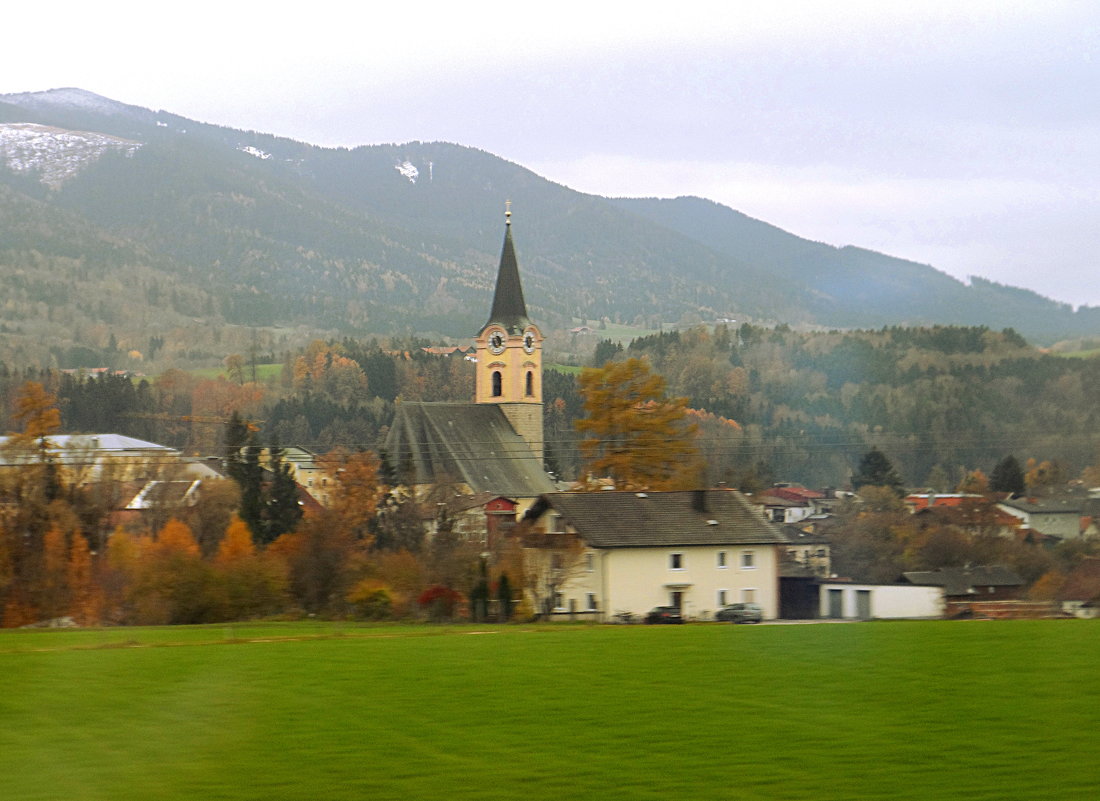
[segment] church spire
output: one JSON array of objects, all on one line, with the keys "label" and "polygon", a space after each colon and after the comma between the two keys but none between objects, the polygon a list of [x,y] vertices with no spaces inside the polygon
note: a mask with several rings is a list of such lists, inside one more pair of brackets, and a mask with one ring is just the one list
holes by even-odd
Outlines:
[{"label": "church spire", "polygon": [[511,218],[510,201],[506,203],[506,230],[490,317],[485,326],[496,323],[510,333],[518,334],[531,323],[527,315],[511,231]]}]

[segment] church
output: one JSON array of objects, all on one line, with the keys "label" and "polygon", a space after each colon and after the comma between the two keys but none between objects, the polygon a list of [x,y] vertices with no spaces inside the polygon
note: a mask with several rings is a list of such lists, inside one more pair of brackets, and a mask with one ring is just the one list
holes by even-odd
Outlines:
[{"label": "church", "polygon": [[506,213],[505,235],[490,315],[475,338],[475,396],[472,402],[402,402],[397,406],[395,418],[384,446],[389,469],[399,483],[416,488],[420,494],[433,487],[446,488],[460,494],[490,493],[518,500],[522,512],[539,495],[556,491],[543,465],[542,332],[528,317],[512,235],[510,209]]}]

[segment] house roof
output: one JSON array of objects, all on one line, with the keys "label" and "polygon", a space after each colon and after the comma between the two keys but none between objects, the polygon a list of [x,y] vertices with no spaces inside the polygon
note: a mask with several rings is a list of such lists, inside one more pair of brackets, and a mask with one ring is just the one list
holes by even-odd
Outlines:
[{"label": "house roof", "polygon": [[796,525],[786,524],[781,524],[780,527],[791,544],[828,544],[832,541],[827,533],[812,531],[806,531]]},{"label": "house roof", "polygon": [[760,497],[769,499],[776,498],[788,501],[801,506],[809,505],[812,501],[825,499],[825,494],[819,491],[799,487],[777,486],[765,490],[759,493]]},{"label": "house roof", "polygon": [[911,584],[930,586],[942,586],[947,596],[965,595],[971,592],[973,587],[1004,586],[1022,586],[1025,582],[1014,570],[1002,565],[992,565],[961,568],[942,568],[931,571],[915,571],[903,573],[903,577]]},{"label": "house roof", "polygon": [[920,510],[931,507],[957,507],[969,503],[984,501],[984,496],[970,493],[912,493],[903,500],[915,509]]},{"label": "house roof", "polygon": [[533,497],[556,490],[553,483],[528,445],[515,431],[497,404],[405,402],[397,405],[395,418],[385,444],[387,460],[400,482],[416,484],[465,483],[473,493],[490,492],[511,497]]},{"label": "house roof", "polygon": [[1031,514],[1070,514],[1078,516],[1082,513],[1086,499],[1077,497],[1063,497],[1059,498],[1036,498],[1026,499],[1022,498],[1005,500],[999,503],[1003,506]]},{"label": "house roof", "polygon": [[775,495],[768,493],[762,493],[756,497],[758,502],[766,506],[781,508],[807,508],[811,506],[810,502],[804,499],[797,499]]},{"label": "house roof", "polygon": [[1015,528],[1022,525],[1021,518],[1010,514],[994,504],[980,498],[967,500],[965,504],[953,505],[918,508],[914,513],[917,519],[972,528],[988,527]]},{"label": "house roof", "polygon": [[[54,434],[45,438],[50,451],[59,463],[78,462],[84,460],[91,454],[98,456],[113,456],[140,455],[146,457],[153,455],[179,457],[180,451],[169,447],[118,434]],[[10,443],[13,437],[0,437],[0,464],[21,464],[28,460],[23,454],[3,453],[4,447]]]},{"label": "house roof", "polygon": [[482,330],[492,324],[498,324],[512,334],[520,334],[530,323],[527,313],[511,232],[510,219],[507,225],[490,316]]},{"label": "house roof", "polygon": [[789,542],[780,528],[762,519],[743,495],[735,490],[694,490],[687,491],[637,493],[616,491],[581,493],[556,493],[543,495],[528,514],[535,519],[551,508],[558,512],[589,545],[600,548],[760,544],[784,544]]},{"label": "house roof", "polygon": [[141,490],[124,508],[128,510],[163,509],[176,509],[186,506],[192,506],[196,501],[196,493],[201,481],[195,480],[161,481],[150,481]]}]

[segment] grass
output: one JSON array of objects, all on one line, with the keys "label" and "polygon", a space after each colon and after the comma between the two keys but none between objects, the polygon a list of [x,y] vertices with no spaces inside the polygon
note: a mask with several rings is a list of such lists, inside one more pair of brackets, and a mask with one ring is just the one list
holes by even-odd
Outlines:
[{"label": "grass", "polygon": [[[258,381],[263,382],[269,379],[278,379],[284,366],[280,363],[256,364],[256,376]],[[227,378],[228,374],[224,367],[195,368],[187,372],[197,378],[210,379],[216,379],[220,377]],[[245,380],[251,380],[251,365],[245,364],[244,369]]]},{"label": "grass", "polygon": [[1095,358],[1100,357],[1100,349],[1089,349],[1070,352],[1058,352],[1055,355],[1067,358]]},{"label": "grass", "polygon": [[554,371],[565,374],[579,375],[584,368],[578,365],[568,365],[555,363],[545,365],[545,369]]},{"label": "grass", "polygon": [[846,799],[1092,799],[1100,783],[1100,682],[1100,624],[1089,621],[1000,621],[738,627],[721,625],[492,627],[366,626],[314,623],[0,634],[0,768],[6,801],[42,799],[422,799]]}]

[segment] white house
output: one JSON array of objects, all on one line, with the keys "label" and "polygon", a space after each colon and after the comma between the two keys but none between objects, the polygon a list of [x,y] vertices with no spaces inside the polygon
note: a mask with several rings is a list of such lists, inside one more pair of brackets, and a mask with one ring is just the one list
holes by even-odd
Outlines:
[{"label": "white house", "polygon": [[623,492],[557,493],[542,495],[525,517],[529,574],[536,578],[527,589],[535,608],[561,614],[583,615],[600,621],[622,611],[640,615],[656,606],[674,606],[688,619],[711,619],[715,610],[728,603],[749,601],[761,604],[766,618],[778,617],[778,567],[788,543],[780,527],[764,520],[742,494],[731,489],[670,492]]},{"label": "white house", "polygon": [[1083,529],[1087,527],[1089,521],[1083,521],[1086,499],[1075,497],[1060,497],[1056,498],[1018,499],[1005,500],[997,504],[1000,509],[1022,520],[1025,525],[1043,534],[1058,537],[1062,539],[1073,539],[1081,536]]}]

